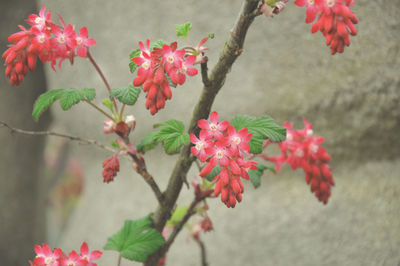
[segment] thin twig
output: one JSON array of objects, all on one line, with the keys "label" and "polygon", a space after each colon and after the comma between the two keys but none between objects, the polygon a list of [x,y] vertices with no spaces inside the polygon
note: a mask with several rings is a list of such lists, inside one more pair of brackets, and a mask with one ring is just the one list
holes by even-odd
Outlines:
[{"label": "thin twig", "polygon": [[202,201],[204,199],[201,197],[195,197],[191,204],[190,205],[185,215],[179,223],[174,229],[173,231],[163,246],[161,247],[159,251],[162,255],[166,253],[169,249],[171,245],[174,241],[179,232],[181,231],[183,227],[189,219],[195,212],[194,210],[198,203]]},{"label": "thin twig", "polygon": [[[92,56],[89,50],[87,52],[87,56],[90,61],[93,65],[99,74],[103,81],[109,93],[111,92],[111,88],[108,82],[100,68]],[[115,99],[112,99],[116,113],[118,113],[118,108]]]},{"label": "thin twig", "polygon": [[39,136],[47,135],[51,136],[55,136],[68,139],[72,141],[77,141],[86,144],[90,144],[107,151],[114,153],[117,151],[100,143],[97,140],[87,139],[80,137],[66,134],[49,131],[32,131],[24,130],[12,127],[6,123],[2,121],[0,121],[0,126],[2,126],[6,127],[12,131],[10,132],[28,135]]},{"label": "thin twig", "polygon": [[119,253],[118,262],[117,266],[120,266],[121,264],[121,258],[122,258],[121,254],[120,255]]},{"label": "thin twig", "polygon": [[195,239],[195,240],[198,244],[200,248],[201,252],[201,260],[202,264],[200,265],[204,266],[208,266],[206,250],[204,243],[200,238]]},{"label": "thin twig", "polygon": [[[144,159],[141,155],[139,155],[140,157],[139,158],[137,154],[128,153],[129,156],[133,159],[134,163],[134,168],[138,174],[139,173],[142,176],[146,183],[150,186],[154,193],[160,205],[162,206],[164,202],[164,196],[160,189],[158,185],[155,181],[153,177],[147,170],[146,165]],[[122,138],[126,145],[130,145],[129,138],[125,137],[126,138]]]},{"label": "thin twig", "polygon": [[93,103],[87,100],[83,100],[86,102],[98,111],[102,113],[104,115],[112,120],[114,120],[114,118],[108,114],[103,110],[99,107]]}]

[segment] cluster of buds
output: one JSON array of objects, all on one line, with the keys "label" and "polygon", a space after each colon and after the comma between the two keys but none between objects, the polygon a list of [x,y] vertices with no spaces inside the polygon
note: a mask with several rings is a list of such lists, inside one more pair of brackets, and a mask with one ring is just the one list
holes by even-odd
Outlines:
[{"label": "cluster of buds", "polygon": [[143,86],[143,90],[146,94],[146,101],[145,105],[152,115],[156,114],[160,109],[164,108],[166,100],[173,98],[169,82],[169,78],[174,86],[185,84],[186,79],[186,75],[193,76],[197,74],[198,70],[190,66],[194,64],[196,60],[196,55],[188,55],[184,49],[177,49],[177,42],[174,42],[169,45],[165,44],[160,48],[150,49],[150,40],[146,40],[146,47],[143,42],[139,42],[139,45],[141,52],[140,56],[132,58],[132,61],[140,67],[137,72],[137,76],[133,81],[133,85],[136,87]]},{"label": "cluster of buds", "polygon": [[236,202],[241,202],[244,189],[240,178],[249,179],[248,171],[251,169],[257,169],[255,161],[246,161],[243,156],[243,153],[248,154],[250,148],[248,143],[253,135],[248,133],[248,129],[244,128],[238,131],[227,121],[218,122],[219,118],[218,113],[214,112],[210,116],[210,122],[204,119],[198,120],[198,125],[201,129],[199,139],[193,134],[190,135],[191,142],[195,145],[191,149],[192,153],[199,158],[201,162],[207,162],[200,172],[200,177],[206,177],[212,170],[215,166],[220,165],[221,169],[220,173],[215,177],[216,183],[214,191],[215,196],[221,195],[221,201],[228,207],[235,207]]},{"label": "cluster of buds", "polygon": [[80,249],[80,255],[75,251],[71,251],[67,256],[61,249],[57,248],[51,249],[47,244],[39,245],[35,245],[36,258],[32,261],[29,261],[31,266],[68,266],[72,265],[81,266],[96,266],[98,265],[92,261],[96,260],[102,256],[102,252],[95,250],[89,253],[89,249],[87,243],[83,242]]},{"label": "cluster of buds", "polygon": [[312,124],[308,123],[304,118],[305,128],[300,130],[293,130],[293,125],[287,122],[284,125],[287,130],[287,136],[286,140],[278,144],[281,150],[281,155],[274,157],[264,154],[260,155],[265,159],[273,162],[277,165],[276,170],[278,172],[283,164],[286,163],[290,164],[293,170],[300,168],[304,169],[306,182],[311,185],[311,190],[319,200],[326,204],[331,194],[331,186],[335,185],[332,175],[331,170],[327,163],[331,160],[331,157],[321,145],[325,139],[317,135],[313,135]]},{"label": "cluster of buds", "polygon": [[59,15],[61,26],[57,26],[51,19],[51,11],[45,12],[45,5],[38,15],[34,14],[29,15],[27,22],[31,27],[27,29],[19,24],[20,31],[9,36],[8,41],[12,43],[2,56],[5,61],[6,68],[5,73],[9,79],[11,85],[19,85],[27,74],[28,70],[32,71],[35,69],[38,56],[42,62],[51,62],[51,66],[55,70],[55,66],[59,59],[59,67],[65,59],[69,59],[72,65],[75,56],[86,57],[88,48],[97,42],[93,39],[88,37],[88,31],[86,27],[81,28],[78,35],[75,30],[75,26],[68,24],[67,26],[61,16]]},{"label": "cluster of buds", "polygon": [[118,154],[116,154],[108,158],[104,161],[102,165],[103,167],[102,176],[103,174],[103,182],[106,183],[113,181],[120,169]]},{"label": "cluster of buds", "polygon": [[262,5],[261,3],[260,9],[263,14],[268,17],[272,17],[274,14],[277,15],[285,9],[286,3],[289,1],[287,0],[280,0],[282,1],[276,0],[262,0]]},{"label": "cluster of buds", "polygon": [[136,120],[134,116],[132,115],[128,115],[125,119],[124,121],[119,121],[121,122],[115,123],[112,119],[104,121],[104,125],[103,130],[104,134],[110,134],[115,133],[124,138],[130,134],[130,132],[134,130],[136,126]]},{"label": "cluster of buds", "polygon": [[199,240],[200,238],[200,233],[203,232],[205,233],[208,232],[212,231],[214,229],[213,226],[212,222],[208,215],[204,214],[203,217],[203,219],[192,226],[191,226],[190,230],[190,234],[195,240]]},{"label": "cluster of buds", "polygon": [[351,10],[351,6],[356,2],[353,0],[295,0],[295,5],[302,7],[306,6],[306,23],[313,23],[317,17],[317,21],[312,26],[312,33],[320,31],[326,39],[326,44],[330,46],[332,55],[338,53],[342,53],[345,47],[350,45],[350,35],[354,36],[357,35],[357,30],[355,26],[358,22],[356,15]]}]

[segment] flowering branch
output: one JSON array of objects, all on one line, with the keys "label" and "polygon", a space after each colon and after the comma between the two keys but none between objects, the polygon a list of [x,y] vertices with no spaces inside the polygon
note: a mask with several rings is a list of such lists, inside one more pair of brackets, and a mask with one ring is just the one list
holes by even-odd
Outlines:
[{"label": "flowering branch", "polygon": [[85,144],[89,144],[94,145],[104,150],[114,153],[117,151],[103,144],[102,144],[95,140],[82,138],[80,137],[66,134],[49,131],[29,131],[16,128],[12,127],[6,123],[2,121],[0,121],[0,126],[6,127],[11,130],[12,133],[17,133],[21,134],[37,136],[42,135],[46,135],[55,136],[68,139],[72,141],[77,141]]},{"label": "flowering branch", "polygon": [[[188,133],[198,135],[199,131],[197,124],[198,120],[207,118],[209,116],[212,104],[217,94],[224,83],[227,74],[242,50],[247,31],[255,17],[254,12],[257,9],[259,1],[244,1],[240,13],[222,52],[217,63],[213,69],[209,78],[209,83],[204,84],[202,93],[193,113],[189,128]],[[174,168],[167,187],[166,191],[164,192],[165,198],[164,204],[159,206],[158,210],[155,212],[153,220],[155,228],[161,232],[166,222],[169,218],[182,188],[183,183],[192,164],[195,159],[191,156],[190,146],[185,146],[182,151]],[[148,257],[145,265],[156,265],[161,256],[158,252]]]}]

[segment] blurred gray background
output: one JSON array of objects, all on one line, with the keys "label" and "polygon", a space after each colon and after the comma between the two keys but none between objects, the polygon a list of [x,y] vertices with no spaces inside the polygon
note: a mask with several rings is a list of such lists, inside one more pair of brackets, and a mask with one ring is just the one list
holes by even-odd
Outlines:
[{"label": "blurred gray background", "polygon": [[[302,116],[314,125],[314,132],[326,138],[325,147],[333,157],[332,166],[336,183],[328,205],[324,206],[310,193],[302,171],[292,172],[287,166],[277,175],[266,174],[262,179],[262,186],[256,190],[247,182],[243,201],[233,209],[228,209],[218,200],[210,201],[210,215],[216,230],[203,236],[207,246],[210,265],[398,265],[400,261],[400,142],[398,138],[400,127],[400,8],[397,1],[378,0],[374,1],[357,1],[353,9],[359,19],[358,34],[343,54],[331,56],[322,34],[310,34],[311,25],[304,24],[305,9],[299,8],[290,1],[283,13],[273,18],[258,17],[249,30],[243,53],[235,63],[213,106],[225,120],[240,114],[256,116],[268,114],[281,124],[285,121],[293,121],[295,128],[303,128]],[[161,1],[149,0],[112,1],[42,0],[37,3],[38,10],[44,3],[55,14],[60,13],[67,23],[88,27],[89,33],[99,43],[90,50],[113,87],[128,85],[134,77],[128,70],[129,53],[138,48],[138,41],[163,39],[169,42],[175,40],[175,24],[192,21],[193,27],[188,39],[178,39],[179,45],[194,44],[209,33],[215,33],[215,38],[207,42],[210,69],[214,65],[240,9],[242,1],[180,0]],[[87,241],[90,248],[102,249],[107,239],[121,227],[124,220],[143,217],[156,208],[157,204],[150,190],[140,176],[133,172],[128,162],[121,162],[121,170],[114,182],[107,184],[102,183],[101,163],[110,155],[94,147],[73,143],[69,154],[78,159],[84,167],[85,185],[83,195],[64,232],[57,243],[49,243],[68,251],[78,249],[82,241]],[[200,76],[189,79],[184,86],[173,89],[173,99],[166,104],[166,108],[153,117],[144,107],[145,99],[143,94],[134,107],[128,108],[127,113],[133,114],[137,120],[137,127],[131,138],[136,145],[152,128],[153,124],[174,118],[188,123],[202,86]],[[103,117],[82,103],[65,113],[56,105],[51,108],[52,116],[51,130],[98,139],[108,144],[113,138],[102,134]],[[67,62],[55,73],[48,64],[44,66],[47,81],[36,87],[49,89],[95,87],[97,91],[97,102],[106,97],[106,89],[89,61],[78,58],[72,68]],[[23,108],[16,102],[14,93],[31,95],[31,72],[21,87],[7,88],[5,77],[1,74],[0,118],[22,128],[37,129],[29,115],[35,94],[25,104],[24,123],[17,124],[16,118]],[[30,156],[19,156],[26,153],[21,146],[16,155],[9,156],[16,146],[10,146],[18,137],[0,128],[1,144],[10,148],[0,150],[1,158],[10,158],[7,164],[0,164],[2,183],[14,178],[15,169],[25,169],[34,155],[35,165],[42,166],[41,143],[38,138],[24,137],[37,146]],[[184,230],[168,253],[167,265],[200,265],[200,252],[196,244],[187,237],[188,233]],[[148,168],[163,189],[177,157],[164,155],[161,148],[145,154]],[[1,39],[17,30],[17,24],[22,23],[29,11],[21,12],[17,8],[7,10],[8,17],[15,20],[2,22]],[[23,193],[16,190],[14,194],[2,191],[1,216],[5,223],[11,215],[8,206]],[[117,265],[117,253],[106,250],[98,265]],[[17,244],[11,248],[2,247],[1,260],[11,256],[21,257],[24,262],[33,257],[25,257],[16,251]],[[184,188],[179,203],[189,204],[193,192]],[[4,226],[0,232],[9,238],[20,230]],[[29,241],[34,243],[43,242],[42,238],[33,236]],[[197,173],[194,167],[188,175],[190,181]],[[122,265],[137,265],[124,259]],[[27,179],[30,170],[19,174]],[[6,6],[13,1],[1,1]],[[26,243],[21,235],[18,241]],[[4,40],[1,50],[6,50]],[[33,228],[25,223],[24,228]]]}]

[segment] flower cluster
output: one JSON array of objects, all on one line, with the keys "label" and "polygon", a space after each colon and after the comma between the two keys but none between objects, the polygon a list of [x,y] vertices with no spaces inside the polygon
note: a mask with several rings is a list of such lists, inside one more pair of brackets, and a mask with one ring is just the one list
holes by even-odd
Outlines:
[{"label": "flower cluster", "polygon": [[331,160],[331,157],[321,145],[325,139],[317,135],[313,135],[312,124],[308,123],[304,118],[305,128],[300,130],[293,130],[293,125],[287,122],[283,125],[287,128],[287,136],[286,140],[278,144],[281,150],[281,155],[275,157],[271,157],[264,154],[261,156],[265,159],[274,162],[277,166],[276,171],[278,171],[284,163],[290,164],[293,170],[300,168],[304,169],[306,182],[311,185],[311,192],[314,192],[316,197],[325,204],[326,204],[331,194],[331,186],[335,185],[332,175],[331,170],[327,163]]},{"label": "flower cluster", "polygon": [[79,266],[96,266],[98,265],[92,261],[96,260],[102,256],[102,252],[95,250],[89,253],[89,249],[87,243],[83,242],[80,249],[80,254],[73,250],[67,256],[61,249],[57,248],[51,249],[47,244],[39,245],[35,245],[36,258],[32,261],[29,261],[31,266],[68,266],[72,265]]},{"label": "flower cluster", "polygon": [[146,94],[146,101],[145,105],[152,115],[156,114],[160,109],[164,108],[166,100],[173,98],[168,78],[169,77],[171,82],[174,86],[183,85],[186,80],[186,75],[193,76],[197,74],[198,70],[190,66],[194,64],[196,60],[196,55],[187,55],[185,49],[177,49],[177,42],[174,42],[169,45],[165,44],[160,48],[155,47],[154,49],[150,49],[150,40],[146,40],[146,47],[143,42],[139,42],[140,52],[141,50],[140,56],[132,58],[132,61],[140,67],[137,72],[137,76],[133,81],[133,86],[143,86],[143,90]]},{"label": "flower cluster", "polygon": [[240,177],[249,180],[248,169],[256,169],[257,162],[253,161],[246,161],[243,156],[243,153],[249,154],[250,147],[248,143],[253,135],[248,133],[248,129],[244,128],[238,131],[226,121],[218,122],[219,118],[218,113],[214,112],[210,115],[210,123],[204,119],[198,121],[198,125],[201,129],[199,139],[193,134],[190,135],[191,142],[195,145],[191,148],[191,152],[203,162],[207,162],[200,172],[200,176],[205,177],[219,164],[221,168],[220,173],[213,179],[217,181],[215,186],[214,193],[215,197],[221,194],[221,200],[228,207],[235,207],[237,200],[239,203],[242,199],[243,187]]},{"label": "flower cluster", "polygon": [[351,11],[351,7],[355,2],[355,0],[295,0],[295,5],[302,7],[306,6],[306,23],[313,23],[318,16],[317,21],[312,26],[312,34],[320,30],[326,39],[326,43],[331,49],[332,54],[343,52],[345,47],[350,45],[350,35],[354,36],[357,35],[357,30],[355,26],[358,22],[356,15]]},{"label": "flower cluster", "polygon": [[118,171],[119,173],[120,167],[118,158],[118,154],[116,154],[108,158],[103,162],[102,167],[103,165],[103,170],[102,174],[104,179],[103,178],[104,183],[108,183],[112,181],[117,174]]},{"label": "flower cluster", "polygon": [[7,66],[5,73],[10,80],[10,85],[19,85],[27,74],[28,70],[33,71],[36,66],[37,57],[43,62],[50,62],[53,69],[59,59],[59,67],[65,59],[69,59],[72,65],[75,56],[86,57],[88,48],[97,42],[93,39],[88,37],[88,31],[86,27],[81,28],[78,35],[75,30],[75,26],[68,24],[67,26],[61,16],[59,15],[61,26],[57,26],[51,19],[51,11],[45,12],[45,5],[38,15],[34,14],[29,15],[27,22],[31,27],[27,29],[19,24],[20,31],[9,36],[8,41],[12,43],[2,56]]}]

